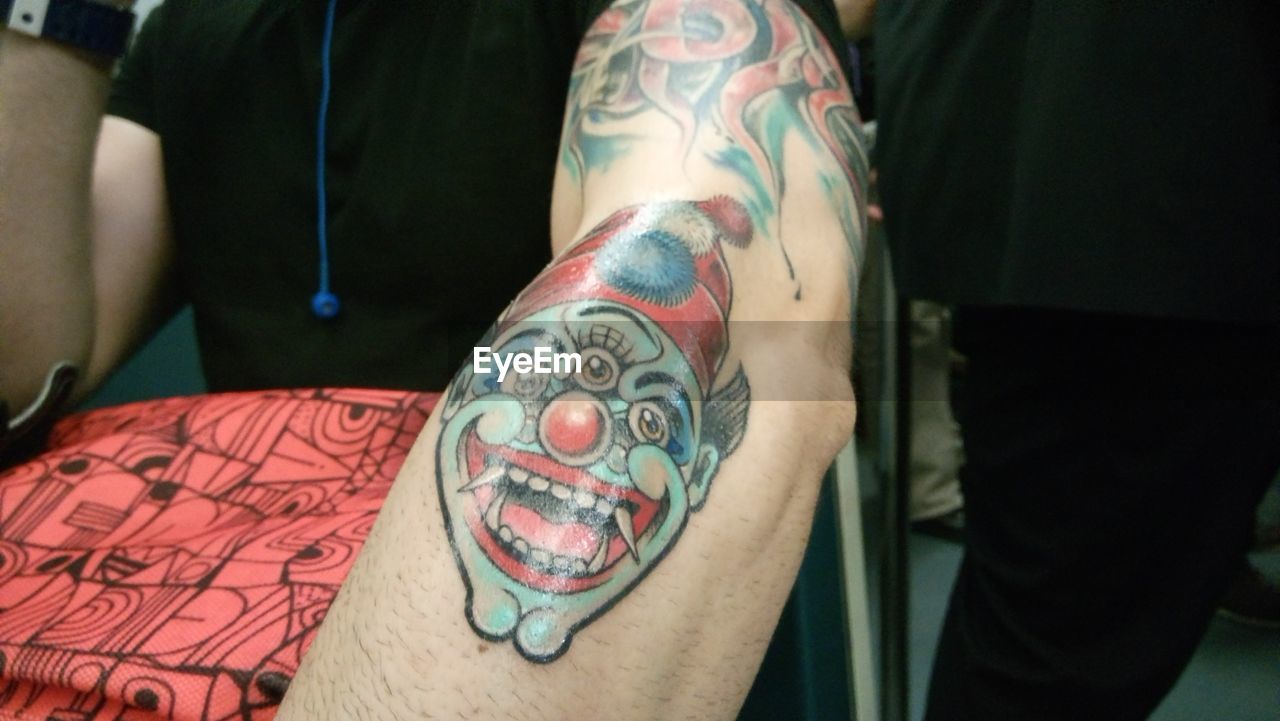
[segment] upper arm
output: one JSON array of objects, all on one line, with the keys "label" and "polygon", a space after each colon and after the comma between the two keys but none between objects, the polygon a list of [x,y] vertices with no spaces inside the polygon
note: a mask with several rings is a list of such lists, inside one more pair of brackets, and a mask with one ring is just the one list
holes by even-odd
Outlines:
[{"label": "upper arm", "polygon": [[[757,267],[762,287],[749,291],[740,283],[737,292],[769,296],[760,309],[766,314],[780,302],[814,298],[847,306],[864,239],[862,190],[867,169],[858,114],[836,56],[818,28],[789,0],[619,0],[596,20],[584,37],[572,73],[553,202],[553,242],[556,253],[618,208],[660,199],[699,200],[722,194],[738,200],[749,212],[756,235],[752,251],[739,259]],[[829,315],[818,309],[796,309],[799,316]]]},{"label": "upper arm", "polygon": [[92,267],[95,306],[93,347],[82,392],[92,389],[121,362],[139,341],[158,324],[173,304],[171,273],[173,250],[160,138],[154,131],[123,118],[108,116],[103,119],[95,155],[92,185],[92,222],[91,229]]}]

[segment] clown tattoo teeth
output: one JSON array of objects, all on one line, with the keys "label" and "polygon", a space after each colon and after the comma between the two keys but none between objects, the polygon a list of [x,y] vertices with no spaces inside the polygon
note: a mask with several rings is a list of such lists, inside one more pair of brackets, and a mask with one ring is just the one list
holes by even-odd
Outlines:
[{"label": "clown tattoo teeth", "polygon": [[514,302],[482,343],[500,354],[528,352],[539,346],[582,356],[578,372],[482,374],[469,365],[456,377],[442,410],[443,427],[436,453],[438,490],[450,543],[467,591],[465,615],[477,634],[492,641],[512,640],[519,653],[531,661],[550,662],[566,651],[574,633],[616,604],[657,565],[678,540],[690,514],[701,509],[721,462],[738,447],[746,428],[750,387],[740,366],[724,369],[732,288],[724,248],[746,248],[754,235],[748,213],[736,200],[718,197],[698,202],[668,201],[627,208],[606,219],[538,276]]}]

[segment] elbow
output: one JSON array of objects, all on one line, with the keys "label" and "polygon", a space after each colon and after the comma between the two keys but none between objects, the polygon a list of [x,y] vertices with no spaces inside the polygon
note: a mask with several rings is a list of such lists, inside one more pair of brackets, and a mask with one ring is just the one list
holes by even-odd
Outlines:
[{"label": "elbow", "polygon": [[796,456],[801,462],[812,461],[819,472],[823,471],[852,436],[857,414],[850,369],[851,342],[848,322],[798,321],[779,323],[745,324],[744,333],[768,327],[769,337],[749,337],[742,341],[742,356],[747,375],[751,381],[753,406],[769,406],[769,414],[782,413],[777,419],[794,430],[786,434],[802,441],[804,452]]},{"label": "elbow", "polygon": [[813,399],[802,404],[802,424],[808,431],[811,447],[816,451],[815,456],[821,471],[825,471],[853,436],[857,412],[852,383],[849,372],[843,368],[829,367],[824,377],[814,386]]}]

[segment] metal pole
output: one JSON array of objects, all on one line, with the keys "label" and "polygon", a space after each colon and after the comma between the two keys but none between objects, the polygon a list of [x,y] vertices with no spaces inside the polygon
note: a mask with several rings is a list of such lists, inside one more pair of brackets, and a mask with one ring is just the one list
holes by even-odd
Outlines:
[{"label": "metal pole", "polygon": [[911,450],[911,363],[910,310],[909,300],[897,300],[896,316],[891,324],[894,333],[896,390],[894,407],[895,433],[895,461],[887,482],[884,499],[884,551],[882,555],[881,594],[881,696],[883,721],[907,721],[909,710],[908,645],[909,597],[908,530],[909,479]]}]

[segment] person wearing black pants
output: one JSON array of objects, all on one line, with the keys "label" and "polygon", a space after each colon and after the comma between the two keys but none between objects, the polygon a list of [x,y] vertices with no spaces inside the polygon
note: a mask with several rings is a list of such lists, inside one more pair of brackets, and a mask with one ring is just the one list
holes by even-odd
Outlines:
[{"label": "person wearing black pants", "polygon": [[1280,333],[1245,327],[1057,311],[966,306],[957,313],[956,345],[968,358],[967,374],[956,400],[968,459],[962,473],[969,522],[966,553],[948,612],[930,689],[928,720],[1145,718],[1170,688],[1200,640],[1222,592],[1238,571],[1250,544],[1250,519],[1280,460]]},{"label": "person wearing black pants", "polygon": [[957,305],[956,346],[969,360],[957,403],[967,460],[961,476],[966,505],[967,546],[937,654],[926,715],[930,721],[1106,721],[1144,718],[1157,706],[1191,656],[1223,591],[1242,568],[1257,503],[1280,464],[1280,57],[1268,48],[1280,15],[1260,0],[1226,4],[883,0],[876,21],[879,186],[894,274],[902,296]]}]

